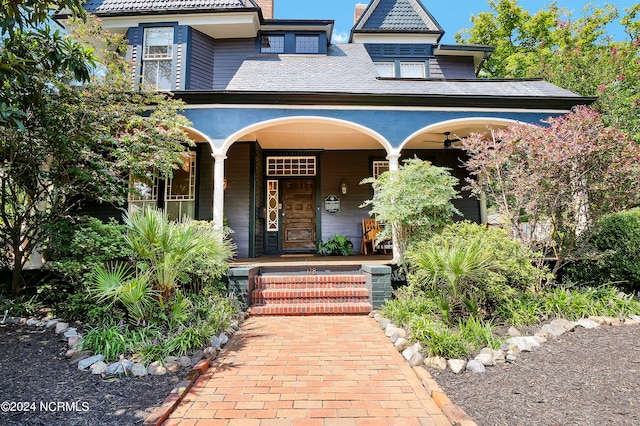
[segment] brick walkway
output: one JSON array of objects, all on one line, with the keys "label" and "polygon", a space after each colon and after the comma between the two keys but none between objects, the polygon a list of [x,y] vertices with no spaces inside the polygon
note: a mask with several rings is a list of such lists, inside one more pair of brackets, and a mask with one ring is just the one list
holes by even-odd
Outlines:
[{"label": "brick walkway", "polygon": [[209,370],[196,383],[164,425],[176,425],[335,425],[339,426],[362,425],[450,425],[445,416],[428,394],[412,370],[378,326],[374,319],[364,316],[309,316],[305,317],[250,317],[233,337]]}]

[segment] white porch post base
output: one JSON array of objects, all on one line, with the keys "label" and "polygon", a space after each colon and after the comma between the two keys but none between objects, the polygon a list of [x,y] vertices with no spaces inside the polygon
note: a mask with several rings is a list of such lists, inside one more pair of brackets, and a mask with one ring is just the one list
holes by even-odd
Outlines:
[{"label": "white porch post base", "polygon": [[[399,252],[399,247],[397,241],[397,230],[395,226],[393,226],[392,231],[392,241],[393,257],[392,262],[395,264],[399,263],[400,259]],[[390,154],[386,157],[389,162],[389,171],[392,173],[398,171],[400,154]]]}]

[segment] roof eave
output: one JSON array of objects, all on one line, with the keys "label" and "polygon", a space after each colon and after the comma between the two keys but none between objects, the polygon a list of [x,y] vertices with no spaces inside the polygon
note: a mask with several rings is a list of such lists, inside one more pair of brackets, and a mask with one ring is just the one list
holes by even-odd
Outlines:
[{"label": "roof eave", "polygon": [[476,95],[427,95],[405,94],[374,94],[329,92],[325,93],[311,92],[267,92],[245,91],[176,91],[173,95],[189,105],[218,104],[294,105],[336,105],[359,106],[402,106],[455,107],[512,108],[558,110],[569,110],[578,105],[590,105],[598,98],[577,96],[572,97],[552,96],[516,96]]}]

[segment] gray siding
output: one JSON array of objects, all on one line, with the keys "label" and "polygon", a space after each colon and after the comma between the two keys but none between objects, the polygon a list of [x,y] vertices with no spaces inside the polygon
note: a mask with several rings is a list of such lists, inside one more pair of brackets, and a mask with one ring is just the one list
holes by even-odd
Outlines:
[{"label": "gray siding", "polygon": [[443,56],[436,56],[435,59],[430,59],[430,78],[438,78],[455,79],[460,78],[464,79],[476,77],[475,72],[473,58],[469,57]]},{"label": "gray siding", "polygon": [[211,154],[211,146],[207,143],[199,143],[198,161],[198,204],[197,219],[202,220],[213,220],[213,184],[214,160]]},{"label": "gray siding", "polygon": [[[319,217],[322,221],[322,240],[325,241],[335,233],[349,237],[353,243],[355,251],[359,251],[362,233],[361,228],[362,218],[369,217],[368,209],[359,207],[363,202],[372,196],[371,186],[358,184],[362,179],[371,176],[372,160],[384,160],[386,155],[385,150],[372,151],[324,151],[321,156],[321,199],[317,201],[320,208]],[[324,211],[324,199],[330,195],[335,195],[339,197],[341,202],[341,212],[332,216]],[[340,194],[340,187],[343,177],[349,188],[346,195]]]},{"label": "gray siding", "polygon": [[196,30],[191,29],[191,35],[189,45],[188,62],[188,80],[186,83],[186,90],[209,90],[213,87],[214,64],[214,40],[206,35]]},{"label": "gray siding", "polygon": [[228,84],[234,76],[237,71],[240,67],[247,56],[256,53],[255,41],[252,39],[231,39],[229,40],[217,40],[214,47],[215,55],[215,60],[213,64],[213,89],[216,90],[226,89]]},{"label": "gray siding", "polygon": [[255,156],[254,160],[255,174],[255,209],[256,213],[255,224],[255,256],[261,256],[263,253],[266,223],[265,225],[265,197],[266,191],[264,173],[264,157],[262,149],[259,144],[255,144]]},{"label": "gray siding", "polygon": [[249,165],[250,163],[250,143],[234,143],[227,153],[228,158],[225,161],[225,175],[227,182],[227,189],[225,192],[225,202],[224,214],[228,225],[234,232],[231,236],[234,242],[237,246],[237,257],[246,259],[249,255],[249,237],[250,175]]}]

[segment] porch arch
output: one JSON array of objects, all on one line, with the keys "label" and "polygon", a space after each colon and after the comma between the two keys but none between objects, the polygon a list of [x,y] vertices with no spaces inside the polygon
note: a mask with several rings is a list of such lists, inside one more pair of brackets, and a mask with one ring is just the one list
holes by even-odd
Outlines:
[{"label": "porch arch", "polygon": [[[352,135],[360,135],[368,137],[370,141],[374,141],[389,154],[393,153],[393,148],[390,142],[383,136],[379,133],[363,125],[349,121],[330,117],[308,116],[295,116],[272,119],[252,124],[237,131],[226,138],[221,147],[214,152],[220,155],[225,155],[231,146],[235,143],[244,139],[257,140],[256,134],[271,128],[281,128],[286,133],[286,126],[312,125],[314,128],[320,125],[325,126],[324,131],[314,130],[307,133],[307,135],[315,135],[319,137],[326,134],[330,129],[351,131]],[[358,148],[357,143],[354,143],[350,148]],[[323,148],[322,144],[313,148]],[[292,146],[293,150],[302,146]]]},{"label": "porch arch", "polygon": [[531,124],[515,120],[496,117],[470,117],[447,120],[428,125],[416,131],[407,137],[400,145],[399,151],[410,148],[413,149],[441,149],[445,137],[444,132],[451,132],[450,138],[453,139],[457,137],[463,138],[468,136],[472,133],[482,133],[487,131],[491,128],[499,128],[506,127],[513,124],[522,124],[529,125]]}]

